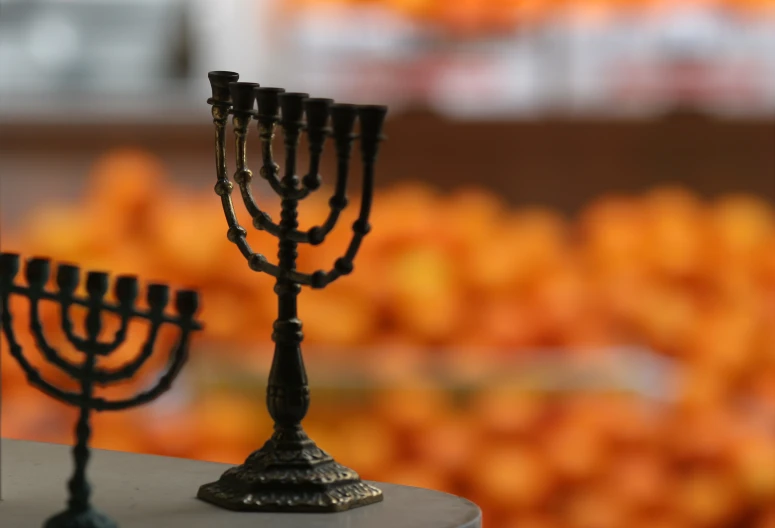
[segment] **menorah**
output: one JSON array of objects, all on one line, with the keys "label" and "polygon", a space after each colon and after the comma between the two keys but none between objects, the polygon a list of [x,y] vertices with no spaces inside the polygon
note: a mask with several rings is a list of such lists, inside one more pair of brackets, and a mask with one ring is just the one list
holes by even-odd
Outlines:
[{"label": "menorah", "polygon": [[[133,276],[120,276],[114,282],[115,303],[104,300],[109,286],[109,275],[102,272],[89,272],[86,279],[86,298],[75,294],[80,280],[80,270],[76,266],[65,264],[58,265],[56,280],[58,291],[50,292],[45,289],[50,273],[50,259],[36,258],[28,260],[25,271],[27,286],[16,285],[14,280],[20,269],[20,256],[4,252],[0,256],[0,295],[2,315],[2,330],[9,344],[10,353],[23,369],[29,383],[48,395],[64,403],[78,408],[80,412],[75,431],[76,440],[73,452],[75,470],[69,482],[69,498],[66,510],[52,517],[44,524],[45,528],[112,528],[117,526],[115,522],[90,506],[91,487],[86,477],[86,467],[90,456],[89,441],[91,430],[90,420],[92,411],[116,411],[132,408],[149,402],[170,389],[186,361],[191,332],[202,328],[193,318],[198,307],[198,293],[188,290],[177,291],[175,301],[176,316],[165,315],[165,308],[169,300],[168,285],[154,284],[147,287],[148,310],[135,309],[135,302],[139,294],[138,279]],[[94,385],[105,386],[131,379],[152,356],[161,325],[166,323],[179,327],[182,334],[170,357],[168,368],[153,387],[128,399],[109,400],[94,396]],[[9,301],[11,293],[29,299],[30,329],[37,346],[46,360],[81,385],[78,392],[66,391],[48,382],[28,360],[15,335]],[[69,343],[85,357],[81,363],[74,363],[62,356],[59,351],[50,345],[44,333],[39,310],[40,300],[52,301],[60,305],[61,326]],[[97,364],[98,358],[109,356],[125,341],[130,322],[134,318],[148,320],[150,325],[146,341],[137,357],[118,367],[104,368]],[[121,325],[111,340],[104,342],[99,340],[105,312],[119,315]],[[85,337],[76,336],[70,312],[73,306],[86,307]]]},{"label": "menorah", "polygon": [[[281,88],[260,87],[257,83],[237,82],[240,76],[235,72],[215,71],[208,74],[212,90],[211,104],[214,123],[217,179],[214,191],[220,196],[228,227],[227,238],[237,246],[252,270],[267,273],[277,279],[274,290],[278,298],[278,317],[273,326],[274,355],[269,375],[266,400],[269,413],[274,422],[274,433],[262,447],[249,455],[243,464],[227,470],[218,481],[200,486],[198,498],[227,509],[252,511],[323,512],[342,511],[381,501],[383,492],[361,480],[356,472],[336,462],[307,436],[301,425],[310,405],[310,394],[300,346],[303,338],[302,324],[297,315],[297,298],[302,286],[322,288],[353,271],[353,261],[364,237],[371,230],[368,221],[372,202],[375,162],[387,107],[371,105],[334,104],[331,99],[311,98],[305,93],[287,93]],[[363,170],[362,194],[359,217],[354,223],[352,240],[343,256],[335,261],[333,269],[306,274],[296,270],[297,247],[301,242],[319,246],[334,227],[347,204],[346,191],[352,145],[356,138],[360,139]],[[320,187],[321,179],[318,172],[326,138],[332,134],[334,139],[337,161],[336,187],[329,203],[331,211],[323,224],[304,231],[298,229],[297,214],[298,203]],[[226,148],[226,126],[230,113],[235,136],[236,170],[234,177],[255,228],[268,232],[279,240],[278,265],[269,263],[266,257],[252,251],[246,240],[247,231],[238,223],[231,197],[233,186],[227,173]],[[250,187],[252,173],[247,164],[247,136],[251,118],[257,121],[263,162],[259,174],[281,199],[280,222],[276,223],[257,205]],[[309,169],[301,180],[297,175],[297,152],[302,131],[306,131],[309,147]],[[282,127],[285,153],[284,175],[280,177],[280,168],[273,158],[272,143],[278,123]],[[353,134],[356,120],[360,121],[360,135]],[[328,128],[329,116],[333,126]]]}]

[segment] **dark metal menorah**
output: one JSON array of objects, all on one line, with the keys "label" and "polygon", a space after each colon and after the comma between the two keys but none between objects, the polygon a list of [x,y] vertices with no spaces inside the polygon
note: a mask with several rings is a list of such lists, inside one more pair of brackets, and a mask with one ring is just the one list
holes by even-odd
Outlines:
[{"label": "dark metal menorah", "polygon": [[[297,297],[303,285],[322,288],[353,270],[353,261],[364,237],[371,229],[368,223],[373,195],[374,167],[387,107],[334,104],[330,99],[312,98],[302,93],[285,93],[283,89],[260,87],[256,83],[238,82],[238,73],[218,71],[209,73],[212,92],[211,104],[215,127],[217,181],[214,191],[220,196],[228,227],[227,236],[239,249],[252,270],[267,273],[276,278],[274,290],[278,297],[278,317],[273,326],[274,355],[267,387],[267,407],[275,424],[273,435],[261,448],[250,454],[242,465],[227,470],[218,481],[200,486],[198,498],[228,509],[257,511],[318,512],[343,511],[382,500],[382,491],[360,480],[356,472],[339,464],[308,437],[301,425],[310,405],[309,389],[300,347],[303,338],[302,324],[297,315]],[[341,212],[347,205],[346,190],[353,140],[360,139],[363,174],[362,194],[359,218],[354,222],[352,240],[344,255],[335,262],[332,270],[307,274],[296,270],[297,244],[320,245],[336,224]],[[297,209],[300,201],[320,187],[319,165],[326,138],[333,135],[338,164],[335,192],[330,200],[330,213],[323,224],[305,231],[298,230]],[[279,239],[278,265],[270,264],[263,255],[252,251],[246,240],[246,230],[238,223],[231,197],[233,186],[227,174],[225,130],[230,113],[236,141],[236,171],[234,177],[255,227],[270,233]],[[248,126],[254,117],[257,121],[263,161],[259,174],[281,199],[280,222],[276,223],[256,204],[250,186],[252,175],[246,160]],[[309,146],[310,162],[306,175],[300,179],[297,175],[297,151],[302,131],[306,131]],[[273,158],[272,141],[278,124],[282,128],[285,151],[284,175]],[[353,134],[356,120],[360,121],[360,135]],[[328,128],[329,116],[333,126]]]},{"label": "dark metal menorah", "polygon": [[[49,292],[45,288],[50,272],[50,261],[41,257],[28,260],[25,271],[27,286],[18,285],[13,282],[20,268],[19,254],[1,253],[0,258],[0,295],[2,315],[2,330],[7,339],[11,354],[23,369],[29,382],[51,397],[78,408],[80,413],[75,430],[76,441],[73,450],[75,469],[68,486],[70,494],[67,509],[45,522],[45,528],[112,528],[117,526],[115,522],[92,507],[90,501],[91,487],[86,478],[86,466],[90,457],[89,442],[91,431],[90,419],[92,411],[115,411],[127,409],[148,403],[169,389],[186,361],[191,332],[202,328],[193,318],[198,307],[198,294],[194,291],[182,290],[177,292],[175,303],[177,316],[166,316],[165,308],[169,300],[169,287],[162,284],[151,284],[147,290],[148,310],[139,310],[134,307],[139,291],[137,277],[119,276],[113,285],[117,303],[108,302],[104,299],[109,285],[108,273],[89,272],[86,279],[87,296],[83,298],[75,294],[80,274],[79,267],[65,264],[58,265],[56,280],[59,291]],[[161,325],[165,323],[180,327],[180,338],[171,356],[167,370],[153,387],[130,398],[112,401],[94,396],[94,385],[104,386],[131,379],[153,354],[154,347]],[[12,293],[29,299],[30,330],[45,359],[80,384],[79,392],[65,391],[46,381],[35,367],[30,364],[16,338],[8,300]],[[70,344],[85,357],[81,363],[74,363],[66,359],[49,344],[44,334],[39,312],[41,300],[53,301],[61,306],[61,326]],[[150,327],[147,339],[137,357],[121,366],[110,369],[97,366],[98,358],[111,355],[125,340],[130,321],[134,318],[149,320]],[[112,340],[103,343],[98,339],[102,329],[102,316],[106,311],[120,316],[121,325]],[[86,307],[85,338],[75,335],[69,311],[75,305]]]}]

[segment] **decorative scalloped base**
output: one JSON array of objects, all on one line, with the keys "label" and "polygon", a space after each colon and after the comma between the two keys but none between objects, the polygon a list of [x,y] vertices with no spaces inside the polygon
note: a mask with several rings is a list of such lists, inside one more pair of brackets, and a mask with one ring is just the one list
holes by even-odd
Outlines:
[{"label": "decorative scalloped base", "polygon": [[114,521],[103,514],[92,509],[76,513],[68,510],[62,512],[48,519],[44,524],[44,528],[118,528],[118,526]]},{"label": "decorative scalloped base", "polygon": [[226,509],[240,511],[284,512],[340,512],[381,501],[383,497],[381,490],[361,481],[356,472],[335,462],[332,457],[323,451],[300,429],[277,431],[262,448],[252,453],[242,465],[228,469],[218,481],[200,486],[196,498]]}]

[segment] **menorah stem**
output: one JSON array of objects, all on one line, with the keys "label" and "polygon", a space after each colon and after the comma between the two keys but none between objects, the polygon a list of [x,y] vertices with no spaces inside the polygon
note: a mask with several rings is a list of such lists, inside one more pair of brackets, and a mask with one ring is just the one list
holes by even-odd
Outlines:
[{"label": "menorah stem", "polygon": [[85,323],[87,352],[81,370],[81,397],[80,414],[75,428],[76,442],[73,451],[75,467],[74,473],[69,483],[70,496],[69,509],[74,512],[83,512],[90,508],[89,500],[91,493],[91,488],[86,479],[86,468],[90,455],[88,445],[91,434],[90,420],[91,402],[93,393],[94,373],[96,362],[96,351],[99,335],[102,328],[101,312],[102,310],[101,299],[105,292],[92,290],[89,295],[89,306]]},{"label": "menorah stem", "polygon": [[[303,339],[302,326],[297,313],[297,297],[301,289],[299,284],[282,276],[276,280],[275,291],[278,296],[278,317],[274,325],[273,340],[275,344],[275,350],[267,388],[267,405],[277,429],[297,429],[308,410],[310,401],[308,383],[300,346]],[[280,269],[289,271],[296,269],[297,243],[287,237],[287,233],[298,227],[297,214],[297,201],[292,199],[282,199],[280,228],[281,228],[278,257]]]},{"label": "menorah stem", "polygon": [[95,355],[90,352],[86,357],[83,366],[84,376],[81,384],[82,390],[82,402],[78,421],[75,428],[76,442],[72,450],[75,468],[73,475],[69,482],[70,498],[68,504],[70,512],[78,513],[86,511],[90,508],[91,487],[86,479],[86,468],[90,455],[88,445],[91,434],[89,401],[92,396],[93,386],[90,374],[94,369]]}]

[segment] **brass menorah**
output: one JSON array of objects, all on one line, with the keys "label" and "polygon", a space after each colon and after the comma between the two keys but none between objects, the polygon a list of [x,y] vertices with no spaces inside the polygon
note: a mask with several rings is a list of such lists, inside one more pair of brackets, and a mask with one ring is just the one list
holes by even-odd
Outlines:
[{"label": "brass menorah", "polygon": [[[116,411],[132,408],[149,402],[170,389],[186,361],[191,332],[202,328],[194,319],[198,306],[198,294],[194,291],[178,290],[175,300],[176,316],[165,315],[165,308],[169,300],[169,287],[162,284],[150,284],[147,289],[148,310],[134,309],[139,292],[138,281],[134,276],[120,276],[114,282],[115,304],[104,299],[109,287],[109,275],[102,272],[89,272],[86,279],[86,298],[75,295],[80,279],[80,270],[76,266],[65,264],[58,265],[56,279],[58,291],[50,292],[45,289],[50,273],[50,261],[41,257],[28,260],[25,271],[27,286],[17,285],[14,281],[20,269],[20,256],[4,252],[0,256],[0,309],[2,313],[2,331],[6,337],[11,355],[21,366],[29,383],[48,395],[64,403],[78,408],[80,412],[75,431],[76,440],[73,451],[75,469],[68,485],[70,494],[67,509],[46,521],[45,528],[113,528],[117,526],[114,521],[90,505],[91,487],[86,478],[86,466],[90,457],[89,440],[91,433],[90,419],[92,411]],[[105,386],[131,379],[153,354],[155,344],[161,325],[166,323],[179,327],[181,332],[179,340],[170,357],[168,368],[153,387],[130,398],[113,401],[94,396],[94,385]],[[27,359],[16,337],[8,300],[12,294],[27,298],[29,302],[30,328],[37,346],[46,360],[80,384],[79,392],[66,391],[49,383]],[[42,325],[39,306],[42,300],[55,302],[61,308],[61,326],[70,344],[85,357],[81,363],[74,363],[63,357],[47,340]],[[98,358],[109,356],[124,342],[132,319],[144,319],[150,322],[148,335],[140,353],[133,359],[118,367],[105,369],[98,365]],[[120,316],[120,326],[112,340],[101,343],[102,318],[105,311]],[[85,338],[75,334],[69,310],[75,305],[86,307]]]},{"label": "brass menorah", "polygon": [[[327,512],[341,511],[381,501],[382,491],[362,481],[356,472],[339,464],[308,437],[301,425],[310,405],[310,394],[300,346],[303,338],[302,324],[297,315],[297,298],[302,285],[320,289],[353,271],[353,261],[364,237],[371,230],[368,221],[372,202],[375,162],[387,108],[383,106],[335,104],[330,99],[312,98],[302,93],[285,93],[283,89],[262,87],[254,83],[238,82],[238,73],[218,71],[208,74],[212,90],[211,104],[215,130],[217,182],[214,191],[220,196],[228,227],[227,238],[237,246],[252,270],[267,273],[276,278],[274,290],[278,297],[278,317],[273,326],[274,355],[267,387],[267,408],[274,422],[274,433],[264,446],[250,454],[242,465],[227,470],[218,481],[200,486],[198,498],[228,509],[256,511]],[[295,270],[298,243],[321,244],[334,227],[347,204],[346,191],[352,147],[354,139],[360,139],[363,174],[362,194],[359,217],[354,223],[352,240],[344,255],[335,262],[332,270],[308,274]],[[336,188],[330,200],[330,213],[323,224],[305,231],[298,230],[297,209],[300,201],[320,187],[319,166],[326,138],[331,135],[334,139],[337,161]],[[227,173],[226,150],[226,124],[231,113],[236,143],[236,170],[234,177],[254,226],[275,236],[279,241],[278,265],[269,263],[266,257],[252,251],[246,240],[247,231],[238,223],[231,197],[233,186]],[[256,203],[250,185],[252,174],[247,165],[247,134],[252,117],[257,120],[263,162],[259,174],[281,199],[280,221],[276,224]],[[302,131],[306,131],[310,158],[308,172],[300,179],[297,175],[297,151]],[[273,158],[272,141],[278,124],[282,128],[285,151],[284,176],[279,177],[280,168]],[[359,136],[353,133],[357,119],[360,123]],[[330,116],[333,130],[327,127]]]}]

